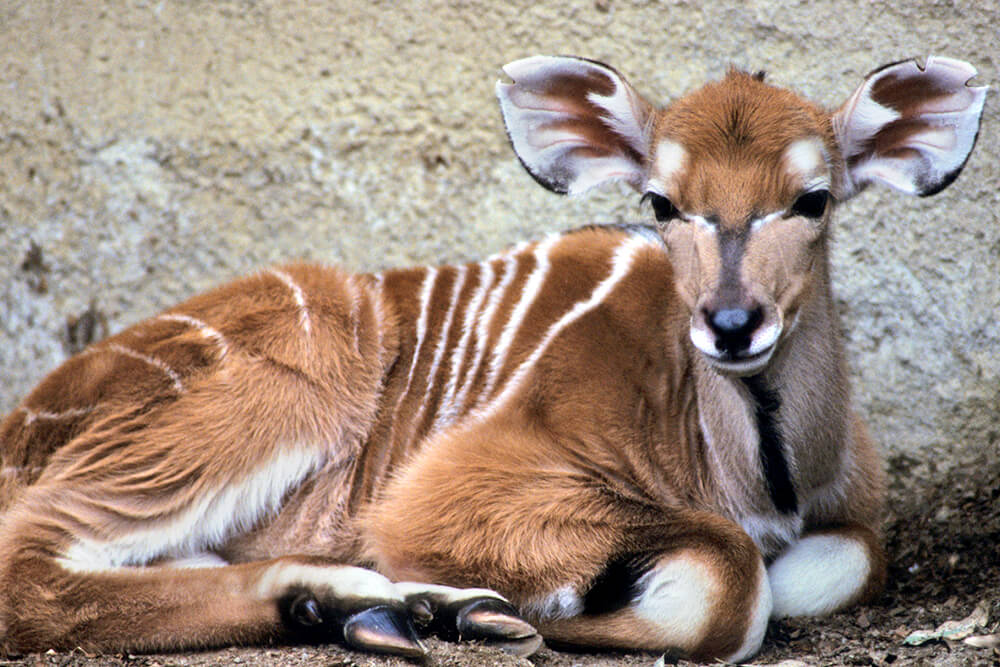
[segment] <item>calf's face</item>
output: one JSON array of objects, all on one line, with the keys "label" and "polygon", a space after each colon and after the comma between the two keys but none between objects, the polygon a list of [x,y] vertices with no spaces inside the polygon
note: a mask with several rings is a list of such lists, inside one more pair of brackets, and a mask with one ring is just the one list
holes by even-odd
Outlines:
[{"label": "calf's face", "polygon": [[829,113],[791,92],[765,83],[762,76],[734,71],[658,110],[644,100],[617,71],[600,63],[574,58],[532,57],[512,63],[503,69],[514,83],[498,83],[497,92],[512,145],[526,168],[541,185],[560,193],[578,193],[610,180],[624,180],[649,201],[675,270],[675,288],[691,312],[689,336],[694,346],[712,366],[727,374],[746,375],[762,371],[781,342],[795,330],[801,312],[819,291],[826,295],[827,229],[834,204],[849,198],[875,181],[909,194],[932,195],[951,183],[962,168],[976,140],[986,88],[966,85],[976,71],[964,61],[930,57],[924,65],[911,61],[889,65],[870,74],[839,109]]}]

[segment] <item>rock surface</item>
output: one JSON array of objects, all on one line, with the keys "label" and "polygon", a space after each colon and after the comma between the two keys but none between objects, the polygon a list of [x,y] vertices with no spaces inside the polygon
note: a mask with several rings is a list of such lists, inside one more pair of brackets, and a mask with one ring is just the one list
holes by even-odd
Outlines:
[{"label": "rock surface", "polygon": [[[298,257],[337,263],[354,270],[477,258],[519,240],[589,222],[647,219],[632,193],[611,187],[585,199],[567,200],[541,191],[521,169],[508,147],[491,89],[503,63],[530,53],[580,54],[614,64],[653,100],[664,101],[723,73],[730,63],[758,70],[829,106],[838,105],[871,68],[901,58],[937,53],[970,60],[980,71],[979,82],[997,84],[1000,7],[994,3],[866,2],[847,7],[833,0],[793,4],[592,1],[573,3],[328,2],[227,0],[185,3],[135,1],[79,3],[5,2],[0,9],[0,413],[8,411],[48,370],[94,337],[116,331],[196,292],[268,264]],[[919,201],[874,188],[841,209],[837,224],[834,263],[859,406],[888,452],[937,453],[958,449],[995,452],[1000,428],[1000,118],[995,92],[989,100],[979,144],[960,180],[938,197]]]}]

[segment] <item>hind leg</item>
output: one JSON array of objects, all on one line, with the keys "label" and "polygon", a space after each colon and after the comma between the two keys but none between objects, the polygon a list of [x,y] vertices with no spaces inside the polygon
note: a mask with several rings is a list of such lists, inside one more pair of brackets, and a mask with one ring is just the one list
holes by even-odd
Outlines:
[{"label": "hind leg", "polygon": [[[426,620],[437,606],[438,623],[448,626],[462,622],[487,634],[528,636],[533,630],[501,609],[489,625],[476,610],[503,604],[494,593],[401,588],[377,573],[295,553],[294,538],[275,549],[282,558],[255,558],[233,547],[246,532],[269,523],[298,488],[331,468],[349,470],[377,409],[382,378],[392,359],[393,336],[379,302],[363,285],[334,271],[295,266],[252,277],[198,298],[91,348],[52,373],[1,426],[4,465],[41,469],[4,491],[5,512],[0,523],[0,650],[8,652],[80,647],[95,651],[172,650],[273,640],[345,641],[354,646],[413,655],[422,652],[410,626],[411,619]],[[220,564],[219,554],[251,562]],[[214,564],[220,567],[168,567],[174,565]]]},{"label": "hind leg", "polygon": [[[529,651],[536,635],[496,593],[395,584],[376,572],[296,555],[229,566],[214,554],[244,529],[266,519],[292,489],[317,470],[329,455],[309,442],[330,443],[325,439],[263,434],[250,417],[258,406],[225,399],[231,381],[240,386],[239,378],[230,373],[226,382],[203,381],[163,408],[150,407],[102,419],[56,452],[42,476],[19,494],[0,526],[0,649],[12,653],[79,646],[92,651],[170,650],[271,641],[340,641],[359,648],[415,656],[423,653],[412,622],[457,635],[477,634]],[[189,412],[209,402],[228,406],[211,419],[193,420]],[[258,428],[258,438],[227,437]],[[281,373],[269,379],[272,387],[281,385]],[[265,421],[285,428],[289,421]],[[171,565],[217,565],[213,567],[175,567]]]}]

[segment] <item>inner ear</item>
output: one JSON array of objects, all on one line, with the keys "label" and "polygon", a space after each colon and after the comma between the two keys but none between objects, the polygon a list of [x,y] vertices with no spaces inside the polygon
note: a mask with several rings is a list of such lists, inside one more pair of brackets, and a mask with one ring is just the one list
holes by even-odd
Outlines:
[{"label": "inner ear", "polygon": [[934,194],[950,184],[961,171],[976,141],[987,88],[966,85],[978,72],[967,62],[941,57],[930,57],[923,67],[913,60],[889,65],[873,72],[832,117],[832,122],[845,162],[845,182],[839,198],[848,198],[872,182],[881,182],[905,193],[924,196]]},{"label": "inner ear", "polygon": [[652,127],[653,110],[616,70],[603,64],[578,58],[537,56],[513,62],[504,67],[504,72],[512,79],[512,83],[498,82],[496,90],[511,143],[523,165],[536,180],[548,189],[561,193],[578,193],[608,181],[624,180],[638,190],[644,182],[645,163]]}]

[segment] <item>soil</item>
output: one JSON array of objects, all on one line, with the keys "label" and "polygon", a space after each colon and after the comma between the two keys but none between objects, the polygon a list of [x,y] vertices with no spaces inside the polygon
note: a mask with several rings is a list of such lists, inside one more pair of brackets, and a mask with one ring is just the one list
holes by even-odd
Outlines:
[{"label": "soil", "polygon": [[[905,454],[892,456],[888,462],[890,481],[886,541],[891,563],[888,586],[878,601],[822,619],[797,619],[771,623],[762,651],[754,658],[753,664],[792,667],[807,665],[943,665],[951,667],[970,665],[1000,665],[1000,650],[997,646],[1000,618],[1000,455],[966,455],[954,452],[918,459]],[[359,654],[336,646],[237,648],[193,653],[91,656],[82,652],[33,654],[0,661],[0,665],[25,667],[117,665],[133,667],[201,667],[220,664],[341,667],[405,667],[415,664],[404,660]],[[431,638],[427,641],[431,654],[424,664],[433,667],[477,666],[482,667],[628,667],[670,664],[669,658],[649,654],[567,653],[544,648],[529,659],[514,658],[492,648],[471,644],[451,644]],[[933,630],[945,622],[966,619],[978,608],[987,612],[989,618],[970,630],[980,644],[993,644],[980,649],[962,641],[933,640],[915,647],[903,641],[916,630]],[[681,660],[682,667],[694,664]]]}]

